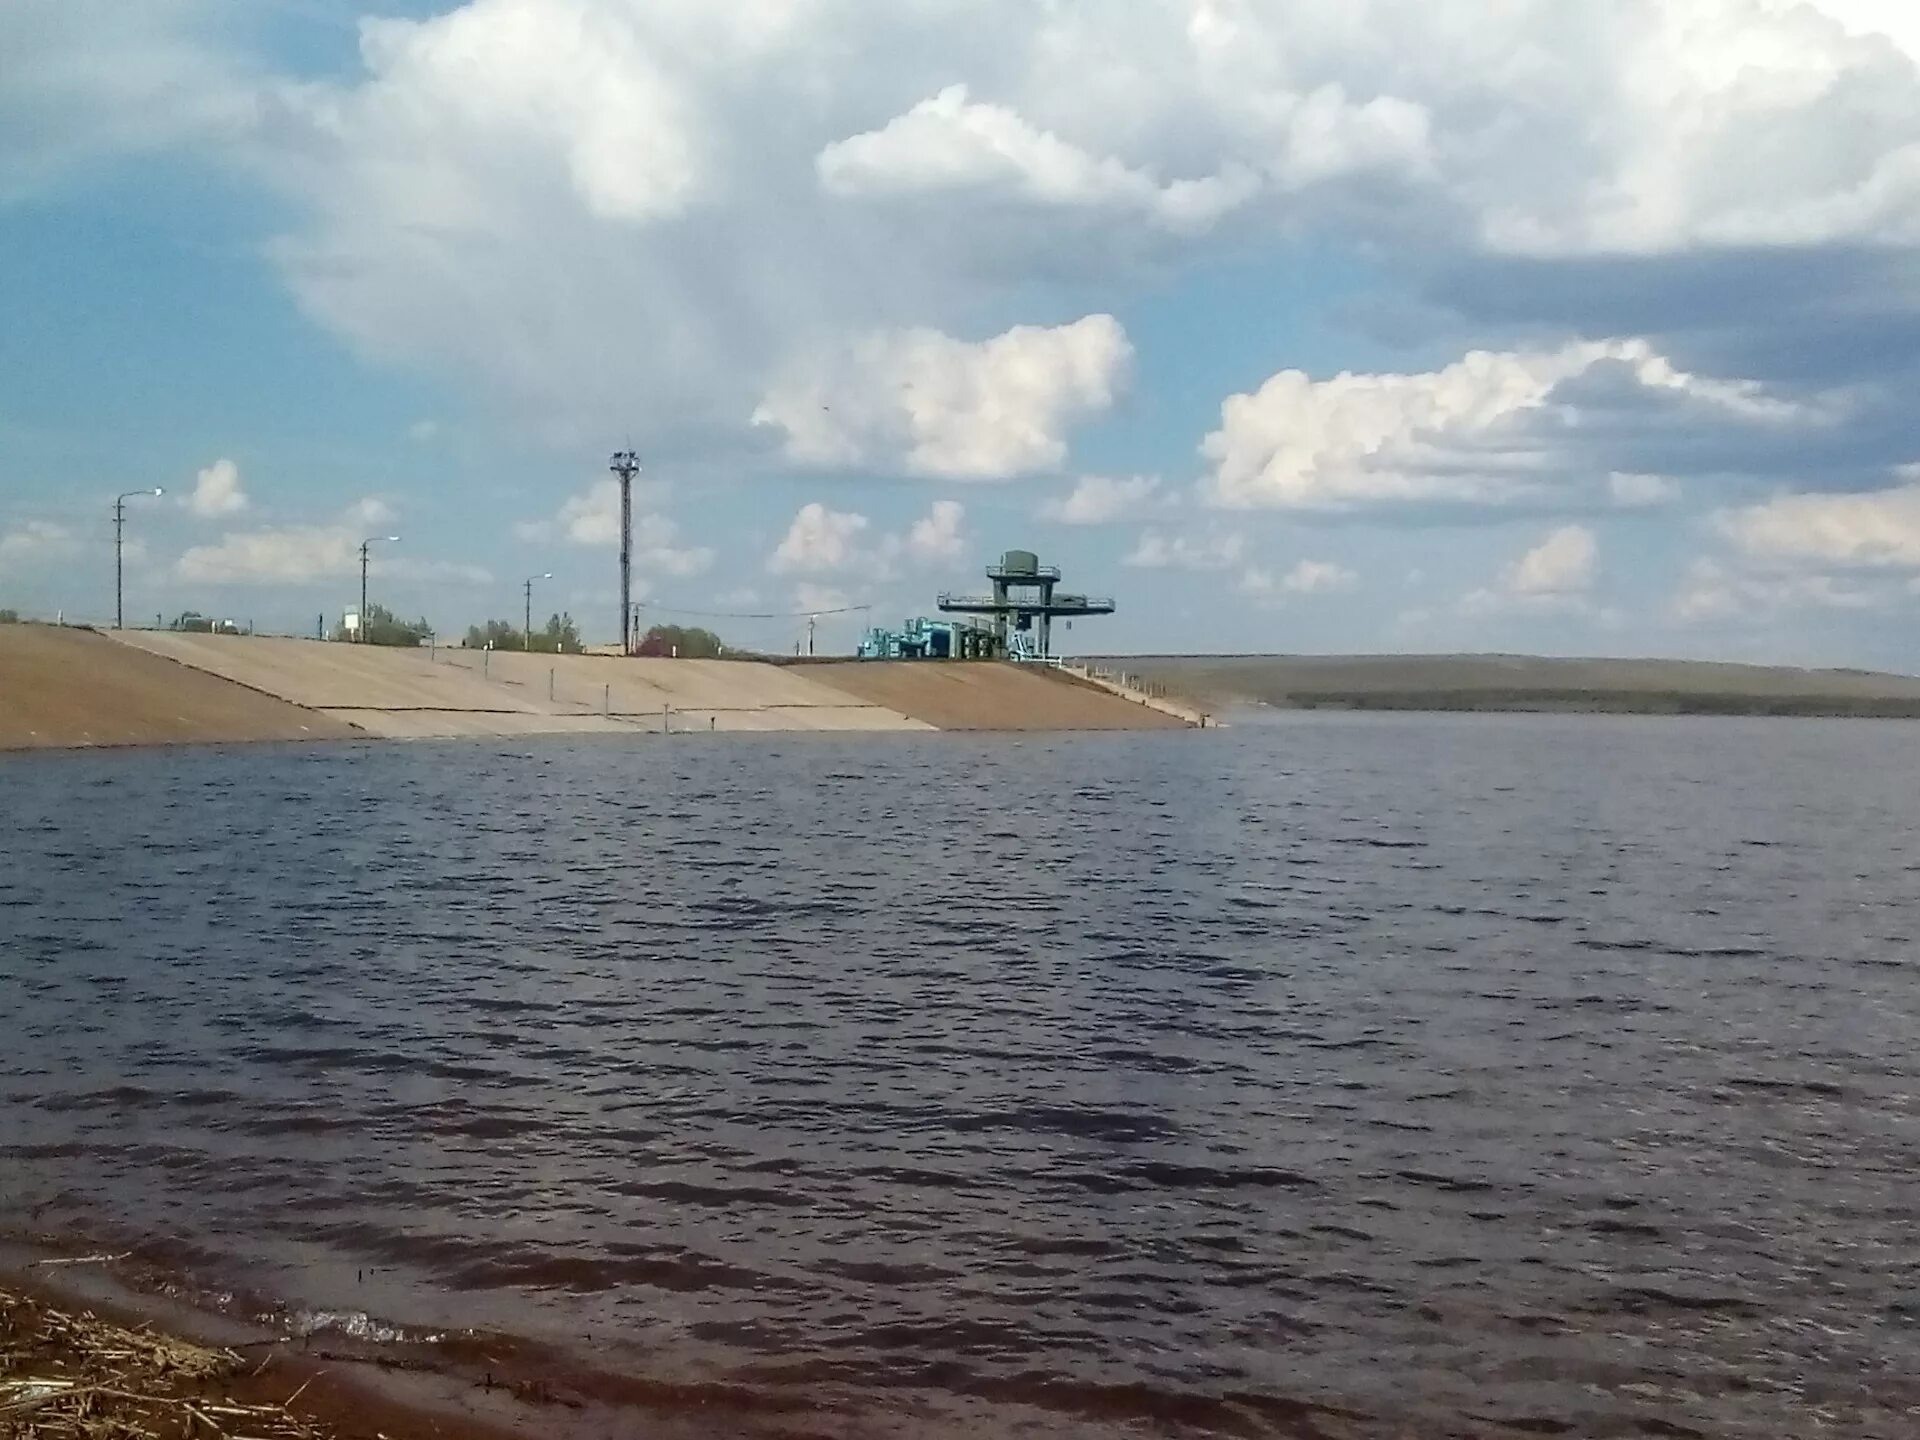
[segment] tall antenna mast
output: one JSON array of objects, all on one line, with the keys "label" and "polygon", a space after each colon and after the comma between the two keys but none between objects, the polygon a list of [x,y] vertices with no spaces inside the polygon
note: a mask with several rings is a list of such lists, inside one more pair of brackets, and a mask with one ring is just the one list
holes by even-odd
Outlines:
[{"label": "tall antenna mast", "polygon": [[629,449],[617,452],[612,456],[609,468],[619,479],[621,494],[620,592],[621,596],[620,627],[621,654],[633,655],[631,585],[632,525],[631,487],[633,479],[642,469],[636,453]]}]

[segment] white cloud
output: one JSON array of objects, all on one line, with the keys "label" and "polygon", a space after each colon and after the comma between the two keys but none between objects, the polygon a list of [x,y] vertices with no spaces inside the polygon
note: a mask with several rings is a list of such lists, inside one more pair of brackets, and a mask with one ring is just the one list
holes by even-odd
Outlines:
[{"label": "white cloud", "polygon": [[1702,377],[1679,370],[1642,339],[1573,343],[1552,351],[1474,352],[1440,371],[1410,374],[1343,374],[1320,382],[1295,369],[1272,376],[1256,393],[1231,396],[1223,405],[1221,427],[1206,438],[1201,450],[1214,464],[1202,492],[1214,505],[1339,511],[1389,503],[1510,503],[1578,482],[1590,472],[1592,460],[1581,451],[1580,402],[1563,396],[1562,386],[1603,376],[1639,403],[1689,403],[1717,423],[1750,428],[1819,421],[1800,406],[1771,396],[1753,382]]},{"label": "white cloud", "polygon": [[1126,477],[1087,475],[1080,477],[1069,495],[1043,503],[1039,511],[1040,518],[1062,524],[1088,526],[1108,524],[1136,518],[1154,508],[1160,500],[1161,481],[1157,476],[1138,475]]},{"label": "white cloud", "polygon": [[1613,613],[1597,609],[1589,598],[1599,574],[1598,540],[1591,530],[1581,525],[1566,525],[1553,530],[1503,570],[1495,586],[1471,591],[1457,605],[1461,615],[1486,616],[1506,613],[1571,614],[1608,619]]},{"label": "white cloud", "polygon": [[834,587],[814,582],[803,581],[796,584],[793,593],[793,604],[796,611],[818,614],[823,612],[842,611],[851,608],[853,602],[846,593]]},{"label": "white cloud", "polygon": [[1590,529],[1577,525],[1568,525],[1555,530],[1521,557],[1507,573],[1504,585],[1510,594],[1523,597],[1560,597],[1583,593],[1592,589],[1598,570],[1598,547],[1595,535]]},{"label": "white cloud", "polygon": [[423,444],[429,443],[438,438],[441,428],[438,422],[432,419],[421,419],[410,424],[407,429],[408,438],[416,443]]},{"label": "white cloud", "polygon": [[621,498],[619,482],[610,477],[593,481],[584,491],[566,499],[560,507],[554,521],[522,526],[519,531],[523,538],[536,539],[558,537],[571,544],[587,547],[612,547],[620,544]]},{"label": "white cloud", "polygon": [[768,570],[776,574],[820,574],[836,572],[849,568],[860,553],[859,538],[871,526],[868,517],[857,513],[832,511],[820,502],[810,502],[797,512],[787,532],[769,559]]},{"label": "white cloud", "polygon": [[716,557],[713,548],[702,546],[685,546],[680,544],[681,536],[679,524],[665,515],[649,513],[635,516],[633,557],[636,571],[660,573],[686,579],[702,574],[710,569]]},{"label": "white cloud", "polygon": [[965,511],[963,504],[950,500],[940,500],[933,503],[928,513],[910,526],[901,548],[912,560],[925,564],[951,564],[966,558],[967,540],[963,530]]},{"label": "white cloud", "polygon": [[1745,555],[1774,561],[1840,568],[1881,567],[1920,568],[1920,481],[1865,493],[1784,495],[1750,507],[1723,512],[1716,518],[1719,528]]},{"label": "white cloud", "polygon": [[1301,560],[1280,580],[1280,587],[1289,593],[1306,595],[1349,591],[1357,585],[1359,576],[1353,571],[1333,562]]},{"label": "white cloud", "polygon": [[365,497],[355,502],[349,509],[346,516],[347,523],[366,529],[391,526],[397,519],[397,512],[389,502],[378,497]]},{"label": "white cloud", "polygon": [[817,501],[801,507],[767,563],[771,574],[856,576],[864,580],[886,580],[898,577],[903,564],[923,568],[950,568],[965,558],[969,541],[964,531],[965,509],[959,502],[940,499],[901,533],[878,536],[870,544],[867,538],[872,526],[869,517],[859,513],[835,511]]},{"label": "white cloud", "polygon": [[335,525],[294,527],[229,533],[215,544],[191,547],[176,562],[176,573],[183,581],[217,585],[278,584],[305,584],[324,579],[358,575],[360,536],[355,529]]},{"label": "white cloud", "polygon": [[[1514,0],[1182,0],[1109,7],[998,0],[893,7],[779,0],[468,0],[419,19],[371,18],[360,25],[358,68],[328,81],[233,54],[203,5],[185,0],[16,0],[0,9],[0,49],[22,80],[0,95],[0,132],[21,139],[0,162],[0,194],[17,193],[94,156],[198,145],[286,196],[294,219],[272,254],[308,312],[366,354],[466,377],[539,425],[585,430],[617,411],[646,426],[738,424],[770,386],[772,362],[849,334],[954,327],[1059,272],[1065,240],[1078,278],[1128,277],[1139,254],[1202,254],[1167,227],[1361,242],[1384,260],[1499,254],[1658,255],[1729,247],[1910,244],[1920,239],[1920,45],[1907,0]],[[925,203],[881,208],[845,196],[905,189]],[[982,186],[1031,214],[979,203]]]},{"label": "white cloud", "polygon": [[197,473],[195,488],[184,502],[195,515],[205,518],[216,518],[235,514],[249,508],[250,500],[243,487],[237,465],[232,460],[222,458]]},{"label": "white cloud", "polygon": [[1615,471],[1609,475],[1607,485],[1609,497],[1614,506],[1624,509],[1645,509],[1668,505],[1678,500],[1682,493],[1680,485],[1669,477],[1648,473]]},{"label": "white cloud", "polygon": [[1754,573],[1706,556],[1691,562],[1669,608],[1674,619],[1687,624],[1743,623],[1756,624],[1772,620],[1784,612],[1799,609],[1866,610],[1884,603],[1883,596],[1824,574]]},{"label": "white cloud", "polygon": [[1244,537],[1236,534],[1216,535],[1200,538],[1149,530],[1143,532],[1134,550],[1122,560],[1123,565],[1136,568],[1178,570],[1192,572],[1214,572],[1233,568],[1241,559],[1245,549]]},{"label": "white cloud", "polygon": [[32,564],[70,553],[78,542],[71,528],[56,522],[28,520],[0,535],[0,564],[15,566]]},{"label": "white cloud", "polygon": [[381,540],[369,549],[370,571],[385,575],[401,575],[430,582],[485,583],[488,572],[475,566],[429,560],[400,551],[382,539],[397,517],[392,505],[377,497],[365,497],[352,503],[338,518],[328,523],[229,531],[216,542],[187,549],[173,565],[177,578],[191,583],[221,585],[306,584],[321,580],[359,575],[361,542],[370,539]]},{"label": "white cloud", "polygon": [[1252,197],[1260,184],[1252,169],[1230,161],[1217,175],[1163,184],[1147,171],[1133,168],[1114,158],[1096,156],[1050,132],[1037,129],[1010,107],[972,101],[966,84],[951,85],[876,130],[834,142],[821,151],[815,163],[823,187],[842,197],[997,189],[1044,206],[1133,209],[1174,230],[1203,230]]},{"label": "white cloud", "polygon": [[1284,602],[1287,597],[1342,593],[1354,590],[1360,581],[1357,573],[1334,562],[1303,560],[1281,575],[1260,566],[1248,566],[1242,573],[1236,585],[1237,591],[1258,601],[1276,605]]},{"label": "white cloud", "polygon": [[[618,480],[606,476],[589,483],[584,489],[563,501],[552,519],[517,523],[513,528],[517,538],[532,543],[562,542],[583,548],[616,549],[620,542],[620,489]],[[716,554],[710,547],[681,545],[679,524],[665,514],[636,509],[632,517],[635,572],[652,572],[685,578],[703,573],[712,566]],[[636,483],[632,492],[635,505],[654,502],[665,496],[662,487]]]},{"label": "white cloud", "polygon": [[992,480],[1057,467],[1066,460],[1066,433],[1074,423],[1109,409],[1127,373],[1133,351],[1117,321],[1102,313],[1059,327],[1018,326],[985,342],[969,343],[926,329],[872,335],[839,352],[820,355],[791,369],[755,410],[752,423],[784,431],[786,457],[807,466],[902,467],[914,474],[952,479]]}]

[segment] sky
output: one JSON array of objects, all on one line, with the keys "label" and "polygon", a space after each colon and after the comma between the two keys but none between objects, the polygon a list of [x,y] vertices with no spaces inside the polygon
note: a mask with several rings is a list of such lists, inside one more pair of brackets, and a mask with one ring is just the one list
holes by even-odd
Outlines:
[{"label": "sky", "polygon": [[0,5],[0,606],[47,618],[112,619],[115,495],[164,489],[126,502],[129,623],[192,611],[308,634],[355,604],[366,538],[374,598],[445,633],[521,613],[529,575],[538,616],[570,610],[590,641],[616,637],[618,508],[609,454],[637,450],[636,586],[644,622],[708,623],[736,644],[787,650],[819,611],[821,646],[848,649],[863,626],[926,613],[1006,548],[1032,548],[1119,611],[1057,638],[1076,652],[1458,652],[1653,655],[1920,670],[1920,6],[1904,0],[384,0],[5,0]]}]

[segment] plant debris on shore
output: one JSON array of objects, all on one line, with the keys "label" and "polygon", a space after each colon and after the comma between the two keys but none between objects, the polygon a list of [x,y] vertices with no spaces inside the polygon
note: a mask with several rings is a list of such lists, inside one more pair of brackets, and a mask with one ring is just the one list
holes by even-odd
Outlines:
[{"label": "plant debris on shore", "polygon": [[143,1329],[129,1329],[84,1312],[70,1313],[35,1298],[0,1288],[0,1436],[13,1440],[231,1440],[330,1440],[334,1433],[298,1416],[283,1404],[240,1403],[232,1392],[248,1372],[248,1362],[232,1350],[210,1349]]}]

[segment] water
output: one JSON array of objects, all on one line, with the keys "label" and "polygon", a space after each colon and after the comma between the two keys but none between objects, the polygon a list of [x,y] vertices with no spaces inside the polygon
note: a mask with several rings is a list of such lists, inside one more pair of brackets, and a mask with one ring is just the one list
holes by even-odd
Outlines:
[{"label": "water", "polygon": [[555,1347],[659,1410],[683,1405],[796,1434],[1912,1435],[1920,1431],[1920,1252],[1911,1199],[1920,1161],[1919,728],[1846,722],[1306,716],[1219,733],[987,741],[951,736],[261,748],[17,758],[0,762],[0,1222],[132,1241],[211,1288],[284,1302],[296,1324],[372,1335],[501,1331]]}]

